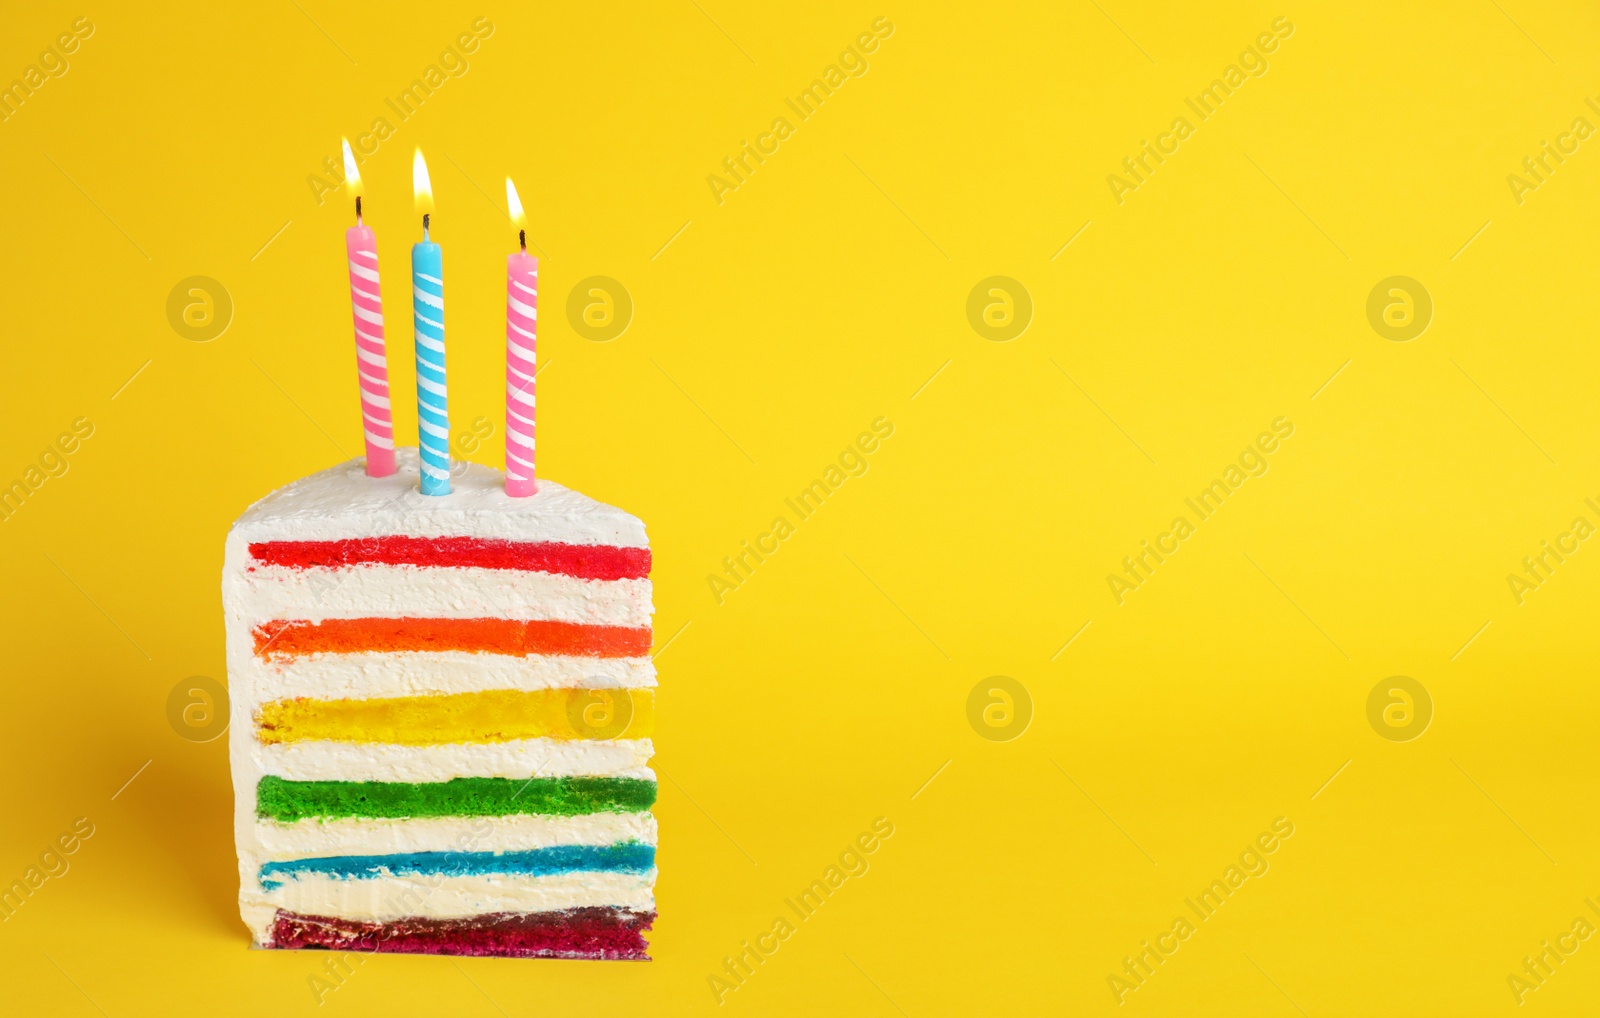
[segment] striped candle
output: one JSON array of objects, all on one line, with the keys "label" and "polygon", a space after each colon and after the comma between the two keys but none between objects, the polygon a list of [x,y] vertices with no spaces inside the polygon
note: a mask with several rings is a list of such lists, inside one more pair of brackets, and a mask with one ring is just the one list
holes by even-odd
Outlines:
[{"label": "striped candle", "polygon": [[538,260],[524,251],[508,256],[506,341],[507,345],[506,379],[507,385],[506,426],[506,493],[513,497],[532,496],[537,490],[535,471],[535,396]]},{"label": "striped candle", "polygon": [[419,421],[420,487],[423,495],[445,495],[450,493],[449,430],[447,399],[442,281],[442,249],[429,239],[428,217],[424,215],[424,239],[412,248],[415,341]]},{"label": "striped candle", "polygon": [[[524,497],[536,494],[535,447],[538,259],[527,254],[525,230],[519,230],[520,251],[507,257],[507,371],[505,490],[510,497]],[[506,179],[508,207],[512,218],[520,227],[523,223],[523,208],[513,182]]]},{"label": "striped candle", "polygon": [[372,229],[360,224],[347,230],[347,248],[360,394],[366,452],[366,471],[369,476],[381,477],[393,474],[396,468],[376,246]]},{"label": "striped candle", "polygon": [[[449,429],[447,400],[442,277],[442,249],[429,238],[430,214],[422,215],[423,239],[412,248],[415,345],[419,418],[420,488],[423,495],[440,496],[450,494]],[[432,207],[431,180],[419,148],[414,154],[413,169],[414,194],[419,210]]]},{"label": "striped candle", "polygon": [[[357,224],[347,230],[347,255],[357,359],[358,378],[366,453],[366,473],[374,477],[389,476],[395,472],[394,442],[375,233],[361,222],[361,196],[355,198]],[[348,141],[343,141],[347,183],[352,191],[360,191],[360,178]]]}]

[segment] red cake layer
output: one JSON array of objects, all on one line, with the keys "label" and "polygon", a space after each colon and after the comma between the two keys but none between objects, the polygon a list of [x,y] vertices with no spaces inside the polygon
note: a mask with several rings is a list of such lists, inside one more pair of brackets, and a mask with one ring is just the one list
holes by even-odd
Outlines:
[{"label": "red cake layer", "polygon": [[551,957],[605,960],[649,960],[643,933],[650,929],[656,914],[609,907],[585,907],[562,911],[539,913],[494,913],[456,919],[413,917],[386,923],[367,922],[278,911],[273,925],[273,948],[316,948],[351,951],[517,957]]},{"label": "red cake layer", "polygon": [[588,579],[611,580],[648,577],[652,557],[648,548],[542,542],[537,543],[465,537],[428,538],[395,535],[357,539],[329,541],[273,541],[250,544],[251,559],[264,564],[298,568],[349,566],[363,564],[408,565],[424,567],[468,567],[553,573]]},{"label": "red cake layer", "polygon": [[359,618],[351,619],[328,619],[318,623],[302,620],[273,621],[254,628],[255,654],[264,657],[290,657],[322,652],[339,653],[414,651],[469,651],[521,656],[534,654],[610,658],[646,656],[650,651],[652,628],[591,625],[544,620],[404,618]]}]

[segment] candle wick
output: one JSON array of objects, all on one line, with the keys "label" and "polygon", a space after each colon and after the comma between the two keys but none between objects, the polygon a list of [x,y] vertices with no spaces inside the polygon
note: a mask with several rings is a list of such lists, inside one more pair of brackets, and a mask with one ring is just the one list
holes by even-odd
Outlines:
[{"label": "candle wick", "polygon": [[429,213],[424,213],[422,218],[424,234],[424,240],[428,239],[431,217]]},{"label": "candle wick", "polygon": [[358,194],[355,199],[355,207],[358,226],[361,224],[362,216],[362,197]]},{"label": "candle wick", "polygon": [[525,254],[527,244],[526,241],[526,234],[525,230],[519,230],[519,241],[521,249]]}]

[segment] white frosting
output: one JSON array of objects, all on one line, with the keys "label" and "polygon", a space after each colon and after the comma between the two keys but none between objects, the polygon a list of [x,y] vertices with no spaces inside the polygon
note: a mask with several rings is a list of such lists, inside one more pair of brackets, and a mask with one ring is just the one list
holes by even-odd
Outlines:
[{"label": "white frosting", "polygon": [[254,753],[260,772],[294,780],[327,780],[413,782],[438,782],[461,776],[525,778],[592,775],[653,778],[646,766],[654,751],[651,739],[566,741],[538,738],[495,743],[416,746],[317,741],[257,745]]},{"label": "white frosting", "polygon": [[[514,571],[367,565],[346,569],[288,569],[255,564],[247,552],[253,542],[339,540],[388,535],[477,538],[648,547],[644,525],[627,513],[542,479],[534,497],[514,500],[504,493],[500,471],[467,464],[452,477],[452,494],[436,498],[419,494],[416,449],[397,449],[398,472],[389,478],[368,478],[359,459],[321,472],[276,491],[247,509],[227,536],[223,580],[230,701],[230,758],[234,779],[241,912],[259,944],[269,941],[275,909],[384,922],[416,913],[441,917],[607,905],[652,909],[654,871],[641,875],[594,873],[525,878],[500,876],[352,879],[307,874],[264,893],[256,878],[262,862],[318,855],[446,850],[483,836],[483,850],[656,839],[655,820],[646,814],[597,814],[593,816],[309,821],[281,824],[255,818],[255,784],[264,773],[296,780],[441,781],[460,776],[509,777],[601,775],[655,779],[647,764],[654,750],[649,740],[574,742],[534,739],[488,745],[402,746],[315,742],[262,746],[255,737],[251,713],[264,701],[293,696],[353,698],[568,686],[653,687],[656,673],[648,657],[624,660],[455,653],[316,654],[285,663],[255,657],[251,627],[276,618],[311,619],[369,616],[539,618],[637,627],[651,624],[651,588],[648,580],[594,581]],[[414,909],[399,894],[412,887],[423,902]]]},{"label": "white frosting", "polygon": [[237,578],[241,583],[242,623],[252,627],[275,620],[379,617],[540,619],[585,624],[637,627],[651,626],[651,582],[647,579],[591,580],[547,573],[463,567],[430,568],[373,564],[341,568],[295,568],[257,564]]},{"label": "white frosting", "polygon": [[649,657],[608,659],[547,656],[520,657],[466,652],[376,652],[356,654],[316,654],[286,662],[268,661],[252,656],[232,675],[233,697],[238,702],[246,685],[261,699],[249,702],[251,708],[264,701],[296,697],[325,699],[370,698],[473,692],[493,689],[598,688],[639,688],[656,686],[655,669]]},{"label": "white frosting", "polygon": [[243,537],[248,541],[287,540],[305,541],[336,540],[385,535],[432,537],[459,536],[524,541],[647,547],[643,523],[632,515],[542,478],[537,495],[516,499],[505,494],[502,472],[476,464],[458,464],[451,478],[451,495],[423,496],[418,488],[418,456],[414,446],[396,449],[397,473],[384,478],[369,478],[359,458],[286,485],[251,506],[235,524],[229,538]]},{"label": "white frosting", "polygon": [[608,845],[630,840],[655,846],[658,834],[656,819],[649,813],[601,813],[573,816],[524,816],[455,818],[365,819],[343,818],[330,820],[306,819],[290,823],[257,821],[256,836],[266,857],[274,859],[435,851],[509,852],[531,850],[558,845]]},{"label": "white frosting", "polygon": [[495,912],[541,912],[588,906],[616,906],[643,911],[654,910],[653,888],[655,869],[642,874],[582,872],[532,877],[505,875],[430,877],[383,877],[351,879],[320,874],[287,875],[279,887],[258,896],[259,902],[303,914],[339,917],[360,921],[385,922],[416,915],[438,918],[456,918]]}]

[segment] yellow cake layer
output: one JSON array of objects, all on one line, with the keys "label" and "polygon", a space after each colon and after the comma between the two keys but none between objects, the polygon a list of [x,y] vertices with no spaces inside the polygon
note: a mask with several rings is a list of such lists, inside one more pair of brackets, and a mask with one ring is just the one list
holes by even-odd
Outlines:
[{"label": "yellow cake layer", "polygon": [[587,740],[649,737],[653,729],[654,689],[569,689],[529,690],[494,690],[434,696],[325,700],[302,698],[273,701],[260,706],[255,717],[257,738],[265,744],[318,740],[363,743],[385,743],[417,746],[456,743],[490,743],[532,738]]}]

